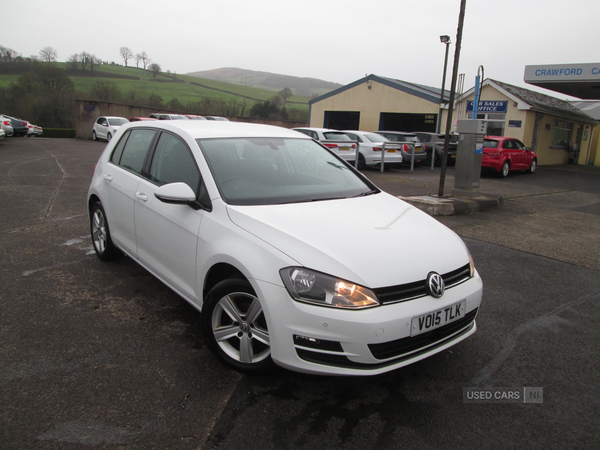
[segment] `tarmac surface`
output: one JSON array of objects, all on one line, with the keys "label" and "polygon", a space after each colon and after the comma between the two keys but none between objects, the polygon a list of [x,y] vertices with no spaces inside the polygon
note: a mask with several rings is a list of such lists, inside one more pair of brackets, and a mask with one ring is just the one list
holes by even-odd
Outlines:
[{"label": "tarmac surface", "polygon": [[[233,372],[214,358],[203,341],[199,313],[129,258],[104,264],[95,257],[89,236],[86,196],[93,168],[106,143],[47,138],[13,138],[0,141],[0,308],[0,449],[272,449],[519,448],[600,448],[599,322],[600,278],[600,168],[580,166],[539,167],[535,174],[514,173],[505,178],[481,177],[481,192],[504,200],[499,208],[467,214],[434,216],[464,238],[484,282],[483,304],[477,319],[478,331],[470,338],[444,352],[410,366],[379,376],[354,378],[307,376],[280,369],[259,378]],[[418,167],[381,172],[368,170],[363,173],[382,189],[408,200],[438,192],[440,170]],[[523,394],[525,386],[542,392],[530,402],[499,403],[493,399],[467,403],[464,390],[502,388]],[[453,168],[448,169],[445,195],[453,188]],[[419,229],[406,239],[428,240]]]}]

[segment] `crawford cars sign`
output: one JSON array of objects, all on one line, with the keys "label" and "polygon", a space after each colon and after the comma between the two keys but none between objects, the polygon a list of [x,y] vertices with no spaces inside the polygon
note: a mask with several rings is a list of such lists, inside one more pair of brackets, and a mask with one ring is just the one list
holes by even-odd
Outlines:
[{"label": "crawford cars sign", "polygon": [[577,81],[600,80],[600,63],[591,63],[587,64],[571,64],[549,65],[544,65],[526,66],[525,69],[524,81],[533,84],[544,81]]}]

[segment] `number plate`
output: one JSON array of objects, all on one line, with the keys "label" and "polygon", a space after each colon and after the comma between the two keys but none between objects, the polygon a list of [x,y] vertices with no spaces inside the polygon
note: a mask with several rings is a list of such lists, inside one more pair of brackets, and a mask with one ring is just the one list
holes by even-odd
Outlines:
[{"label": "number plate", "polygon": [[463,301],[439,310],[417,317],[412,318],[411,325],[411,336],[415,336],[440,327],[464,317],[466,308],[466,300]]},{"label": "number plate", "polygon": [[389,153],[396,153],[396,149],[386,149],[386,152]]},{"label": "number plate", "polygon": [[348,147],[339,147],[340,151],[348,151],[351,149]]}]

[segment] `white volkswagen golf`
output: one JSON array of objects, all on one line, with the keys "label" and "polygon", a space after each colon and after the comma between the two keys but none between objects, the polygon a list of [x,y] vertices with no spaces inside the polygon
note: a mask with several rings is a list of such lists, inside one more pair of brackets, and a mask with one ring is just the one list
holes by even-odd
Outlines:
[{"label": "white volkswagen golf", "polygon": [[[482,282],[465,245],[458,236],[425,213],[380,190],[348,164],[315,141],[295,131],[263,125],[212,121],[135,122],[121,126],[97,163],[88,196],[92,239],[97,255],[104,262],[126,253],[202,312],[203,333],[212,351],[234,369],[259,372],[275,364],[296,371],[321,374],[372,375],[399,368],[446,349],[476,332],[475,318],[482,299]],[[406,230],[418,230],[430,237],[425,241],[406,242]]]}]

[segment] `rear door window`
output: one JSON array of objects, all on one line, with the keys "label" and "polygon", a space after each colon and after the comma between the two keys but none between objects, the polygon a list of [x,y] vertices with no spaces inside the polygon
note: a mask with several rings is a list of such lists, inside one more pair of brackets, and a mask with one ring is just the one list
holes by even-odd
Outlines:
[{"label": "rear door window", "polygon": [[156,132],[155,130],[147,129],[135,129],[127,132],[119,142],[111,158],[111,162],[117,164],[122,167],[135,173],[141,175],[145,159]]}]

